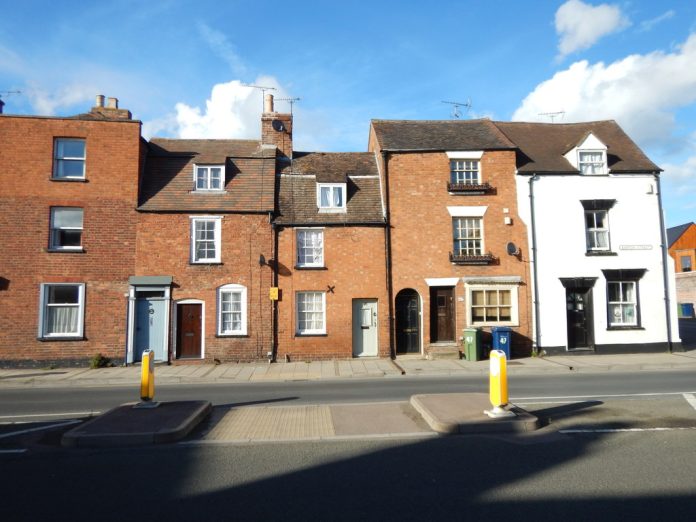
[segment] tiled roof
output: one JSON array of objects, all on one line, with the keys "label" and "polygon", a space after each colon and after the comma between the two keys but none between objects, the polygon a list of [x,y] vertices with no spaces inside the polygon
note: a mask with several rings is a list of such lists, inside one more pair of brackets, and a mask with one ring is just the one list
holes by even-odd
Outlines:
[{"label": "tiled roof", "polygon": [[518,160],[518,172],[530,172],[575,173],[579,172],[562,156],[582,142],[590,132],[607,146],[607,156],[609,169],[612,173],[633,172],[657,172],[662,170],[652,162],[625,133],[614,120],[566,124],[547,123],[495,122],[496,126],[519,147]]},{"label": "tiled roof", "polygon": [[[315,224],[340,224],[344,223],[359,224],[384,224],[377,166],[374,154],[370,153],[308,153],[294,152],[293,161],[283,166],[280,171],[279,196],[279,215],[275,222],[282,224],[308,225]],[[317,208],[316,191],[317,182],[334,183],[347,183],[346,213],[320,213]]]},{"label": "tiled roof", "polygon": [[[267,212],[274,210],[275,161],[276,147],[261,146],[257,140],[212,140],[152,139],[149,144],[139,209],[144,211]],[[225,192],[217,193],[194,192],[193,168],[195,164],[225,164]]]},{"label": "tiled roof", "polygon": [[667,237],[668,247],[671,247],[692,224],[695,224],[693,222],[689,222],[684,224],[673,227],[666,229]]},{"label": "tiled roof", "polygon": [[507,150],[516,148],[515,144],[511,141],[487,118],[477,120],[443,120],[439,121],[397,120],[371,120],[381,150],[404,151],[445,151],[482,150]]}]

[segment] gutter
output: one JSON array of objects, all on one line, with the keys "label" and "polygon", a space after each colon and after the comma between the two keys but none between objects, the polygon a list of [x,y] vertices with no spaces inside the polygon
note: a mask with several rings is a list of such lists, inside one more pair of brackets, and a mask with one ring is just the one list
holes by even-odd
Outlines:
[{"label": "gutter", "polygon": [[664,296],[667,332],[667,339],[669,352],[673,353],[673,343],[672,336],[670,304],[669,289],[669,276],[667,266],[667,242],[661,195],[660,177],[658,172],[652,172],[656,182],[656,187],[660,228],[661,246],[663,274]]},{"label": "gutter", "polygon": [[533,182],[539,180],[539,176],[535,173],[529,179],[530,217],[532,247],[533,281],[534,309],[534,323],[535,333],[533,343],[533,353],[539,353],[541,345],[540,314],[538,275],[537,246],[536,235],[534,197]]},{"label": "gutter", "polygon": [[384,187],[385,192],[384,196],[385,206],[385,266],[387,278],[387,288],[389,304],[389,335],[390,357],[393,361],[396,357],[395,344],[394,304],[393,291],[393,280],[391,258],[391,234],[390,213],[389,172],[388,166],[389,152],[383,150],[382,155],[384,166]]}]

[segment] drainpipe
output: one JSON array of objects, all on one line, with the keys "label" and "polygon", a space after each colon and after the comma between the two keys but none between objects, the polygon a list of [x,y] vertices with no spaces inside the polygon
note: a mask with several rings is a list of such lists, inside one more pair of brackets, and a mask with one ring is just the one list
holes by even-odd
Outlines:
[{"label": "drainpipe", "polygon": [[656,187],[659,216],[661,243],[662,262],[663,274],[664,296],[666,320],[668,349],[671,354],[673,349],[671,322],[670,302],[669,293],[669,277],[667,265],[667,242],[664,222],[659,173],[653,173],[656,183]]},{"label": "drainpipe", "polygon": [[390,356],[392,360],[396,358],[395,345],[394,314],[393,284],[392,277],[391,248],[390,202],[388,167],[389,152],[382,150],[382,155],[384,167],[385,205],[385,264],[387,280],[387,286],[389,305],[389,332]]},{"label": "drainpipe", "polygon": [[533,344],[533,353],[539,353],[541,345],[540,314],[538,282],[537,253],[537,247],[535,221],[535,215],[533,183],[539,179],[538,174],[533,174],[529,180],[530,215],[532,250],[533,276],[534,310],[535,334]]},{"label": "drainpipe", "polygon": [[[279,227],[275,222],[271,224],[273,234],[272,261],[273,287],[278,287],[278,267],[279,263],[278,256]],[[272,300],[272,335],[271,362],[277,362],[278,335],[278,300]]]}]

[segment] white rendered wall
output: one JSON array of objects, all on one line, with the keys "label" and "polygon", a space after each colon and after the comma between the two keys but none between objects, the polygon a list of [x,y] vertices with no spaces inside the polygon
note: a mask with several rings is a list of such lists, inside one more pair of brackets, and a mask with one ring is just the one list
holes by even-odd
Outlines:
[{"label": "white rendered wall", "polygon": [[[667,343],[667,333],[659,210],[655,178],[651,175],[581,176],[544,175],[534,181],[534,191],[540,331],[538,347],[567,347],[567,327],[565,303],[566,291],[559,278],[597,278],[592,291],[594,334],[594,345]],[[646,269],[646,273],[638,282],[641,330],[608,330],[606,280],[601,269]],[[580,200],[615,199],[616,203],[609,211],[609,237],[611,250],[616,256],[587,256],[585,233],[584,210]],[[532,261],[529,177],[517,175],[517,187],[519,211],[528,228],[530,239],[529,259]],[[673,287],[671,293],[672,341],[679,341]]]}]

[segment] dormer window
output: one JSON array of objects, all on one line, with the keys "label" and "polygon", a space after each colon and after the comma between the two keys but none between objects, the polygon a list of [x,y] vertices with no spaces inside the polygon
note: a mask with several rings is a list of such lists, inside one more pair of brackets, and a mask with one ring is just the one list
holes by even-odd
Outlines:
[{"label": "dormer window", "polygon": [[195,165],[194,170],[194,175],[195,191],[219,191],[223,190],[224,172],[224,165]]},{"label": "dormer window", "polygon": [[346,212],[346,183],[319,183],[317,186],[317,205],[320,212]]},{"label": "dormer window", "polygon": [[595,150],[591,151],[585,150],[578,150],[578,169],[583,174],[607,174],[606,161],[606,152],[601,150]]}]

